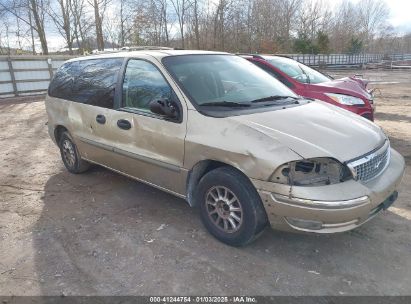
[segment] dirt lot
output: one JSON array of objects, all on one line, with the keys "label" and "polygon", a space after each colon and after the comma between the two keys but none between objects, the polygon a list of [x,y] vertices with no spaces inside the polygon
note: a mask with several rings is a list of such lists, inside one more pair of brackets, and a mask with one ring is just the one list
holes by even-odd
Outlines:
[{"label": "dirt lot", "polygon": [[[45,126],[46,118],[43,100],[39,98],[0,100],[0,295],[146,295],[161,294],[168,295],[205,294],[298,295],[411,295],[411,72],[365,71],[364,75],[374,81],[372,85],[380,88],[376,123],[382,126],[392,140],[392,145],[406,157],[408,169],[401,188],[400,197],[393,207],[359,229],[346,233],[328,236],[302,235],[266,230],[260,239],[245,248],[232,248],[218,242],[205,232],[196,213],[182,200],[98,167],[83,175],[71,175],[64,169],[57,149],[49,138]],[[342,75],[354,72],[333,73]]]}]

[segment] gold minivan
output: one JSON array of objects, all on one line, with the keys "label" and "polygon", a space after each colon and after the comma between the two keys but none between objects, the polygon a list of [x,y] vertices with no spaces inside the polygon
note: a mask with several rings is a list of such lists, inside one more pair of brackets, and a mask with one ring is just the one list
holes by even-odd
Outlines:
[{"label": "gold minivan", "polygon": [[78,173],[86,171],[92,163],[100,165],[183,198],[193,207],[198,207],[203,223],[210,233],[223,242],[236,246],[245,245],[254,239],[268,224],[278,229],[320,233],[342,232],[358,227],[392,204],[397,197],[397,190],[404,171],[404,158],[390,147],[389,140],[380,127],[361,117],[324,102],[304,99],[298,96],[266,72],[245,59],[227,53],[173,50],[143,50],[139,51],[105,54],[69,60],[59,68],[50,84],[46,101],[49,133],[60,149],[63,162],[69,172]]}]

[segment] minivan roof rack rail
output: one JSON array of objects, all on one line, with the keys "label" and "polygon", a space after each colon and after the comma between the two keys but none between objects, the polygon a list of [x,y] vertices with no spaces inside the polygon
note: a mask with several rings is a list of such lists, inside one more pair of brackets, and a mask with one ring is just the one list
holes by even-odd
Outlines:
[{"label": "minivan roof rack rail", "polygon": [[[255,58],[266,59],[263,57],[264,56],[259,54],[245,53],[236,53],[236,55],[249,56],[253,56]],[[285,58],[294,59],[288,55],[280,54],[266,54],[264,55],[270,56],[284,57]]]},{"label": "minivan roof rack rail", "polygon": [[106,49],[103,51],[93,51],[94,54],[103,54],[112,53],[132,51],[149,50],[174,50],[178,48],[165,47],[161,46],[126,46],[128,47],[124,47],[113,49]]},{"label": "minivan roof rack rail", "polygon": [[175,48],[159,46],[131,46],[127,47],[123,47],[122,50],[136,51],[137,50],[174,50]]},{"label": "minivan roof rack rail", "polygon": [[294,59],[288,55],[282,54],[275,54],[274,56],[282,57],[292,59]]},{"label": "minivan roof rack rail", "polygon": [[241,56],[252,56],[254,58],[264,59],[264,57],[262,55],[250,53],[236,53],[236,55]]}]

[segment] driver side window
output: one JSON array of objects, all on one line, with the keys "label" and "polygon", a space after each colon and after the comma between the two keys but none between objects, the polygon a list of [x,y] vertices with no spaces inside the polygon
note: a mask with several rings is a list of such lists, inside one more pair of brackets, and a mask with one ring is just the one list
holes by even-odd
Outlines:
[{"label": "driver side window", "polygon": [[170,99],[173,91],[161,73],[153,64],[143,60],[132,59],[128,61],[124,77],[122,89],[122,108],[131,109],[150,113],[150,102],[155,100]]}]

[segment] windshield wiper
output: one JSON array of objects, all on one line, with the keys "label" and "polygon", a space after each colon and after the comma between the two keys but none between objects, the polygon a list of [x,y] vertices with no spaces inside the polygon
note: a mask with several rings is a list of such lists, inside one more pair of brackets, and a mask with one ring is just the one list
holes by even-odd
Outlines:
[{"label": "windshield wiper", "polygon": [[209,102],[201,104],[198,105],[203,106],[212,106],[229,107],[249,107],[252,105],[248,103],[240,103],[228,101],[221,101],[219,102]]},{"label": "windshield wiper", "polygon": [[296,104],[297,103],[299,102],[297,100],[301,99],[300,98],[293,96],[289,96],[273,95],[274,96],[270,96],[253,100],[250,102],[254,103],[261,102],[272,101],[281,100],[285,100],[290,98],[295,100]]},{"label": "windshield wiper", "polygon": [[309,76],[303,68],[299,65],[298,65],[301,70],[306,77],[308,85],[309,84],[311,83],[311,80]]}]

